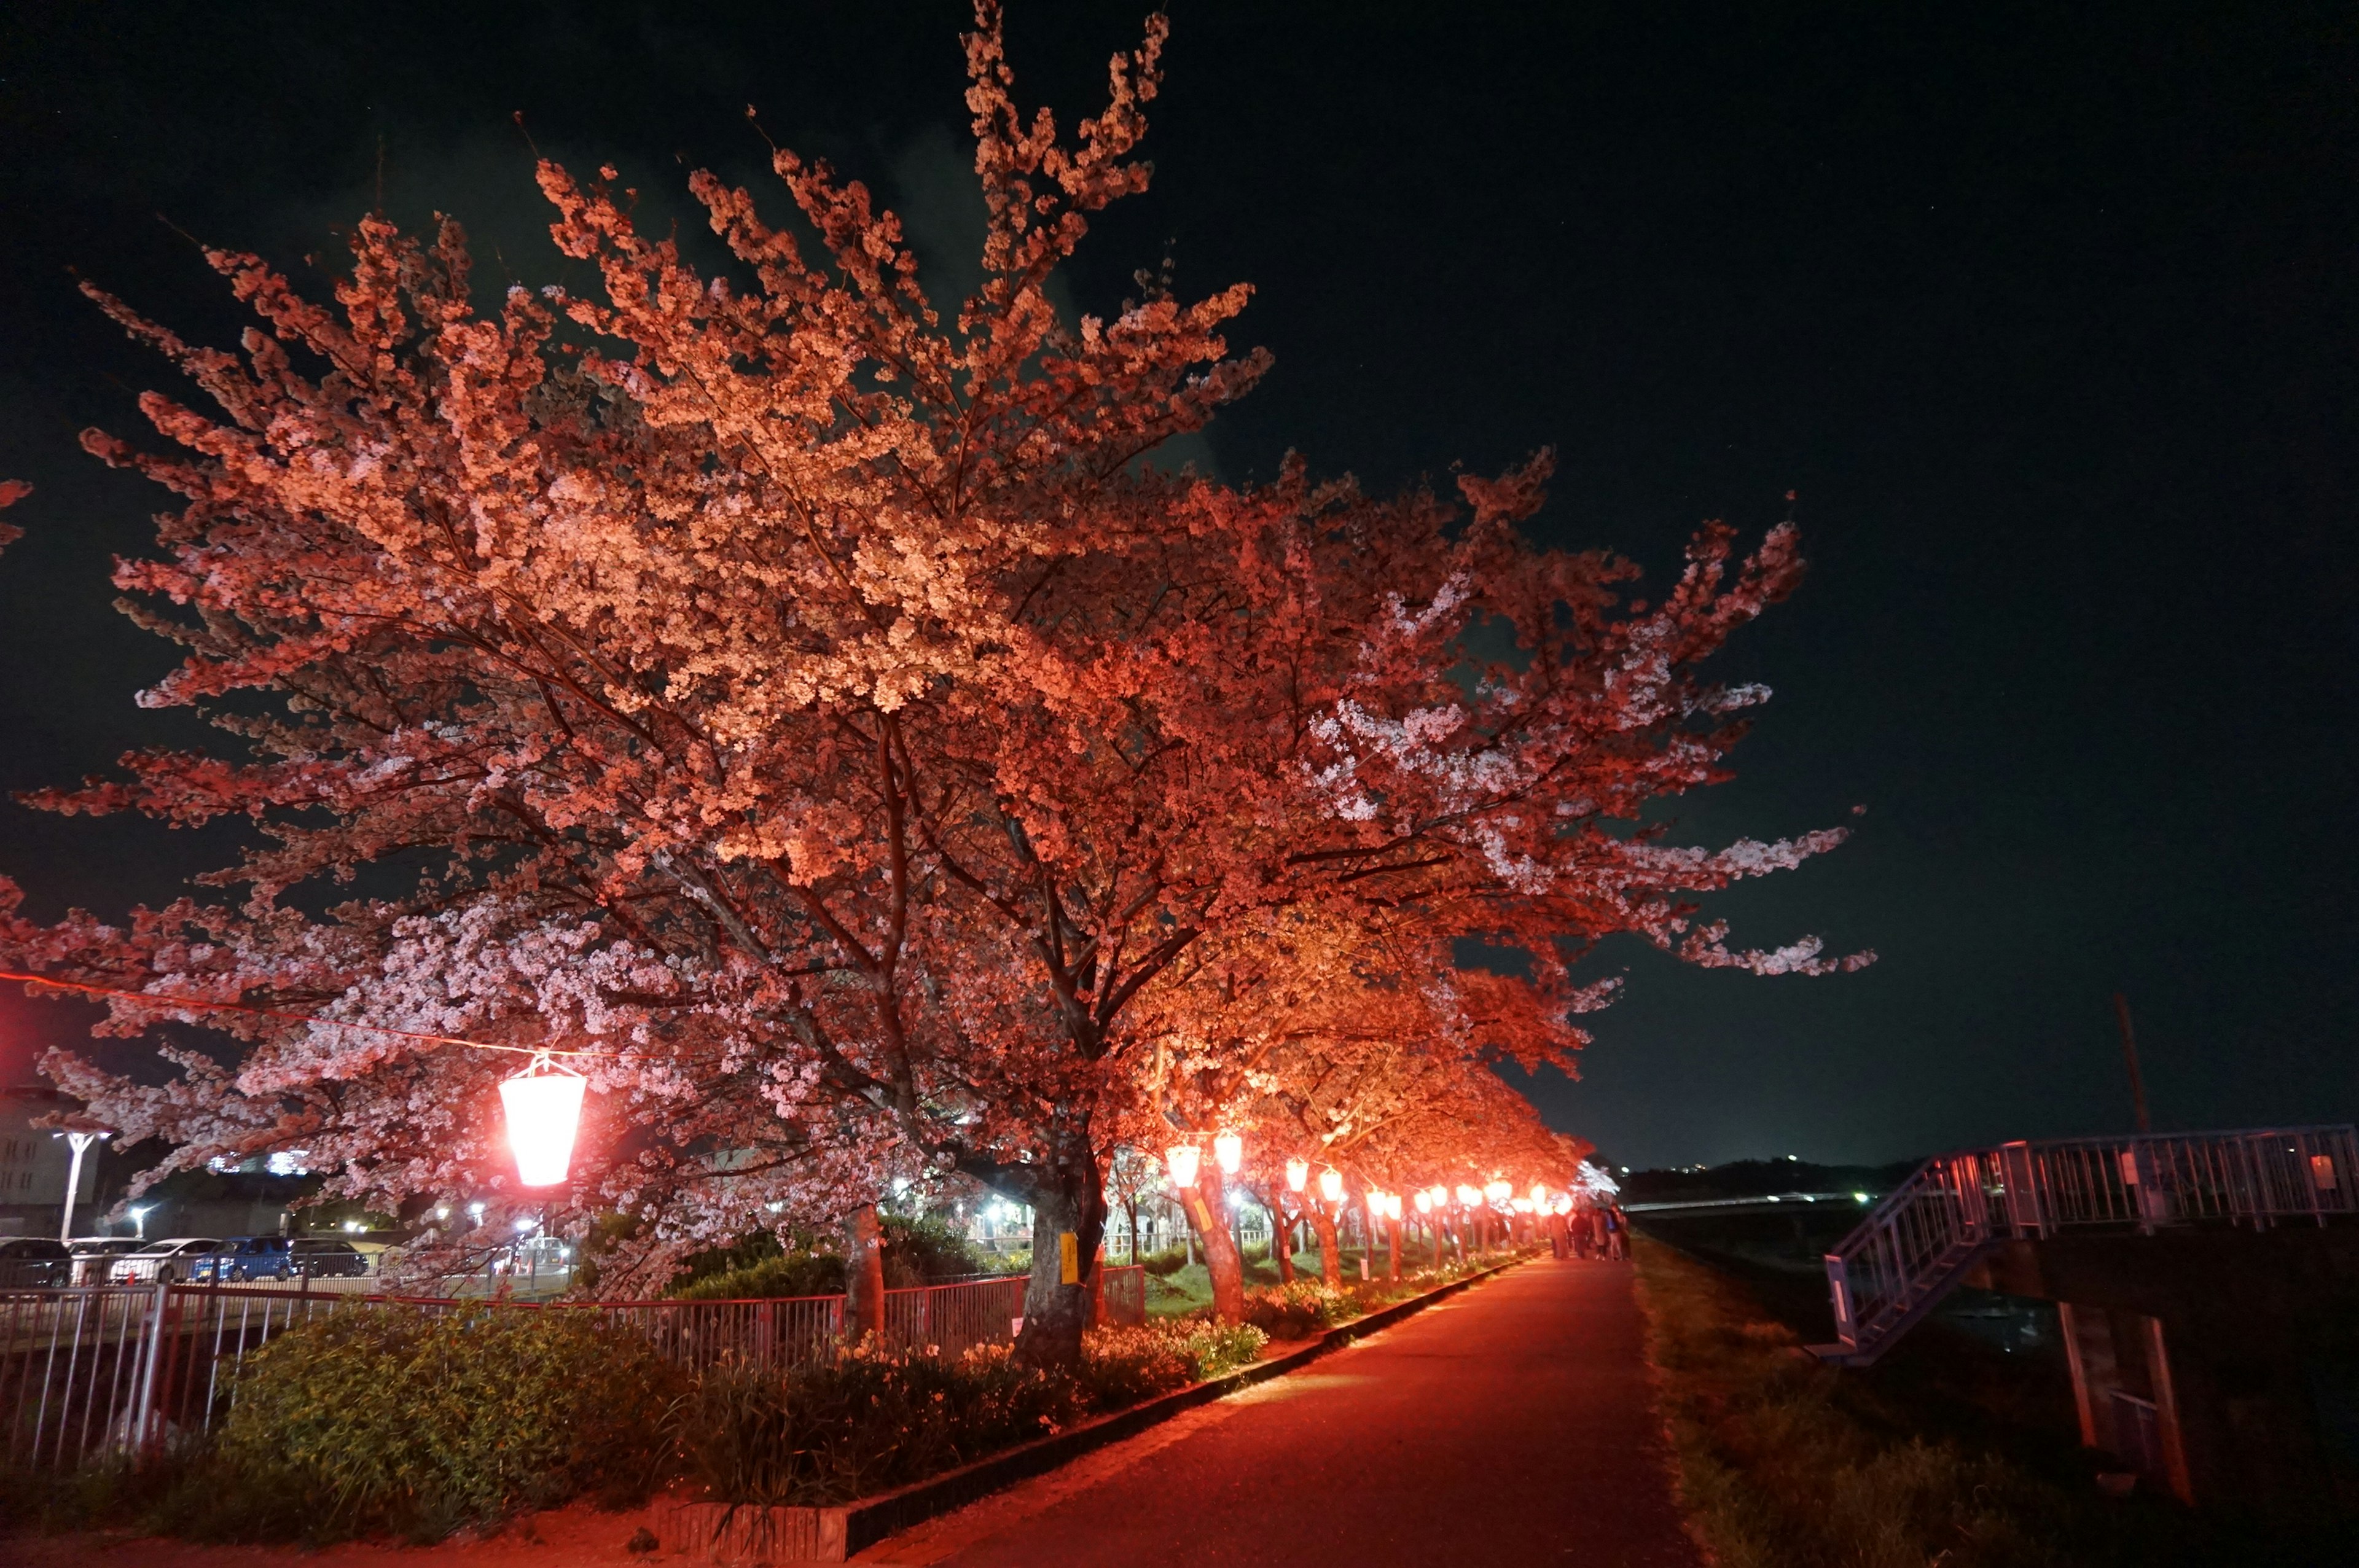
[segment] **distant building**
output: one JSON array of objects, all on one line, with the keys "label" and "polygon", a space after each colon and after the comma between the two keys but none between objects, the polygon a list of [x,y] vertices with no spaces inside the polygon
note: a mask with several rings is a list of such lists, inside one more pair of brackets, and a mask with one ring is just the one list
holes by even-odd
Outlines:
[{"label": "distant building", "polygon": [[[0,1236],[55,1235],[59,1228],[71,1155],[66,1138],[52,1130],[33,1125],[38,1119],[76,1108],[76,1104],[51,1088],[37,1086],[0,1088]],[[93,1146],[83,1159],[79,1198],[86,1206],[97,1191],[103,1143]]]}]

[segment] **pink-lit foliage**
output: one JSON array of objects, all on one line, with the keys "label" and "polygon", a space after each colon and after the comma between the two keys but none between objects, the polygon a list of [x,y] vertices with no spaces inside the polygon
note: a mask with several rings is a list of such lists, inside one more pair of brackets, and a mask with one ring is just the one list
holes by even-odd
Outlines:
[{"label": "pink-lit foliage", "polygon": [[[1258,1036],[1223,1025],[1241,984],[1295,928],[1318,930],[1323,954],[1454,995],[1419,1011],[1454,1033],[1434,1060],[1566,1061],[1580,1043],[1570,950],[1630,932],[1697,963],[1816,973],[1865,960],[1731,951],[1693,897],[1831,848],[1840,830],[1708,852],[1634,826],[1647,804],[1714,781],[1759,688],[1717,686],[1701,665],[1800,574],[1790,527],[1740,558],[1731,529],[1707,525],[1668,595],[1629,603],[1633,568],[1605,554],[1536,550],[1517,527],[1541,503],[1545,455],[1501,477],[1378,500],[1291,460],[1269,484],[1233,487],[1146,460],[1254,384],[1266,356],[1231,357],[1222,333],[1247,289],[1186,303],[1151,277],[1118,309],[1061,320],[1048,285],[1100,207],[1147,184],[1136,158],[1165,24],[1111,66],[1109,104],[1071,140],[1017,110],[990,5],[968,43],[977,170],[990,212],[982,290],[946,319],[922,292],[897,223],[861,186],[782,150],[774,165],[805,227],[771,227],[749,193],[700,173],[690,183],[731,260],[708,271],[632,223],[629,194],[542,164],[555,240],[598,284],[475,301],[458,226],[419,239],[364,219],[330,308],[248,254],[208,254],[259,321],[236,354],[191,346],[95,289],[101,306],[190,373],[219,412],[146,395],[161,452],[92,432],[90,449],[178,492],[154,557],[118,568],[135,618],[188,650],[143,703],[204,707],[236,741],[228,754],[135,752],[118,777],[41,797],[54,810],[251,821],[253,846],[204,901],[39,926],[0,883],[0,958],[67,979],[316,1014],[316,1023],[118,1000],[108,1028],[130,1035],[169,1018],[223,1031],[234,1060],[168,1050],[182,1076],[149,1087],[59,1053],[47,1070],[133,1139],[166,1140],[165,1171],[299,1142],[338,1194],[416,1217],[462,1194],[517,1198],[495,1088],[520,1058],[354,1030],[352,1023],[571,1052],[592,1088],[560,1228],[606,1208],[637,1217],[622,1277],[781,1215],[818,1218],[951,1171],[1009,1194],[1092,1252],[1105,1214],[1099,1164],[1118,1130],[1184,1110],[1162,1097],[1176,1050],[1252,1092]],[[1049,1244],[1027,1305],[1027,1356],[1077,1354],[1082,1292],[1059,1284]],[[1456,969],[1462,937],[1522,951],[1515,978]]]}]

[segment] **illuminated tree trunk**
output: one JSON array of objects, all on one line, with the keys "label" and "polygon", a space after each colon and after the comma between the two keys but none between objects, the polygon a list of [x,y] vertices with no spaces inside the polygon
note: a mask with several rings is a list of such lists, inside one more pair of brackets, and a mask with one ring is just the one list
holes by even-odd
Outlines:
[{"label": "illuminated tree trunk", "polygon": [[1310,1213],[1320,1243],[1321,1280],[1329,1287],[1341,1287],[1342,1276],[1338,1231],[1334,1213],[1325,1203],[1310,1206]]},{"label": "illuminated tree trunk", "polygon": [[875,1206],[864,1204],[853,1210],[846,1224],[845,1260],[846,1288],[842,1331],[845,1343],[856,1345],[872,1334],[881,1338],[885,1328],[885,1287],[880,1222]]},{"label": "illuminated tree trunk", "polygon": [[1092,1287],[1107,1213],[1102,1180],[1085,1123],[1071,1123],[1060,1129],[1048,1164],[1001,1168],[1002,1180],[1034,1209],[1032,1265],[1024,1300],[1024,1325],[1015,1347],[1015,1361],[1026,1367],[1071,1368],[1080,1366],[1082,1333],[1092,1321]]},{"label": "illuminated tree trunk", "polygon": [[1387,1224],[1387,1280],[1397,1283],[1401,1276],[1401,1257],[1403,1239],[1403,1223],[1398,1220],[1389,1220]]},{"label": "illuminated tree trunk", "polygon": [[1241,1255],[1228,1222],[1221,1173],[1215,1162],[1206,1162],[1200,1171],[1196,1186],[1181,1191],[1182,1205],[1201,1249],[1211,1284],[1213,1306],[1218,1318],[1226,1324],[1244,1321],[1244,1287]]},{"label": "illuminated tree trunk", "polygon": [[1274,1201],[1270,1206],[1272,1217],[1272,1249],[1277,1260],[1281,1286],[1294,1283],[1296,1274],[1292,1255],[1292,1232],[1294,1220],[1284,1215],[1279,1204]]}]

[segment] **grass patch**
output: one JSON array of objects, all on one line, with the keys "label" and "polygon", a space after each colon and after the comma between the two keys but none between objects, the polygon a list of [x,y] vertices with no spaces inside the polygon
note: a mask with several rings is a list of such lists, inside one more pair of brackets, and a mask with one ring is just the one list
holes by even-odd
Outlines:
[{"label": "grass patch", "polygon": [[1955,1431],[1868,1374],[1837,1371],[1808,1356],[1793,1330],[1771,1318],[1741,1283],[1643,1235],[1636,1239],[1639,1294],[1690,1528],[1723,1568],[2124,1568],[2234,1562],[2321,1563],[2296,1542],[2269,1540],[2246,1524],[2234,1533],[2170,1502],[2140,1497],[2114,1502],[2095,1490],[2096,1457],[2015,1451],[1979,1433]]}]

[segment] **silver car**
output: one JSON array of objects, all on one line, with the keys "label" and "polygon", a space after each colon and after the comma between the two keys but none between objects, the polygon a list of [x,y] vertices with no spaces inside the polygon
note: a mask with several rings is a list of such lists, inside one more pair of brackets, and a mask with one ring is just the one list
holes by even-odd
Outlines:
[{"label": "silver car", "polygon": [[135,1237],[78,1237],[68,1244],[73,1261],[73,1284],[78,1285],[100,1285],[106,1282],[111,1265],[118,1258],[139,1249],[147,1244]]},{"label": "silver car", "polygon": [[113,1283],[174,1283],[189,1278],[193,1259],[220,1248],[220,1238],[182,1238],[156,1241],[114,1260],[109,1269],[107,1279]]}]

